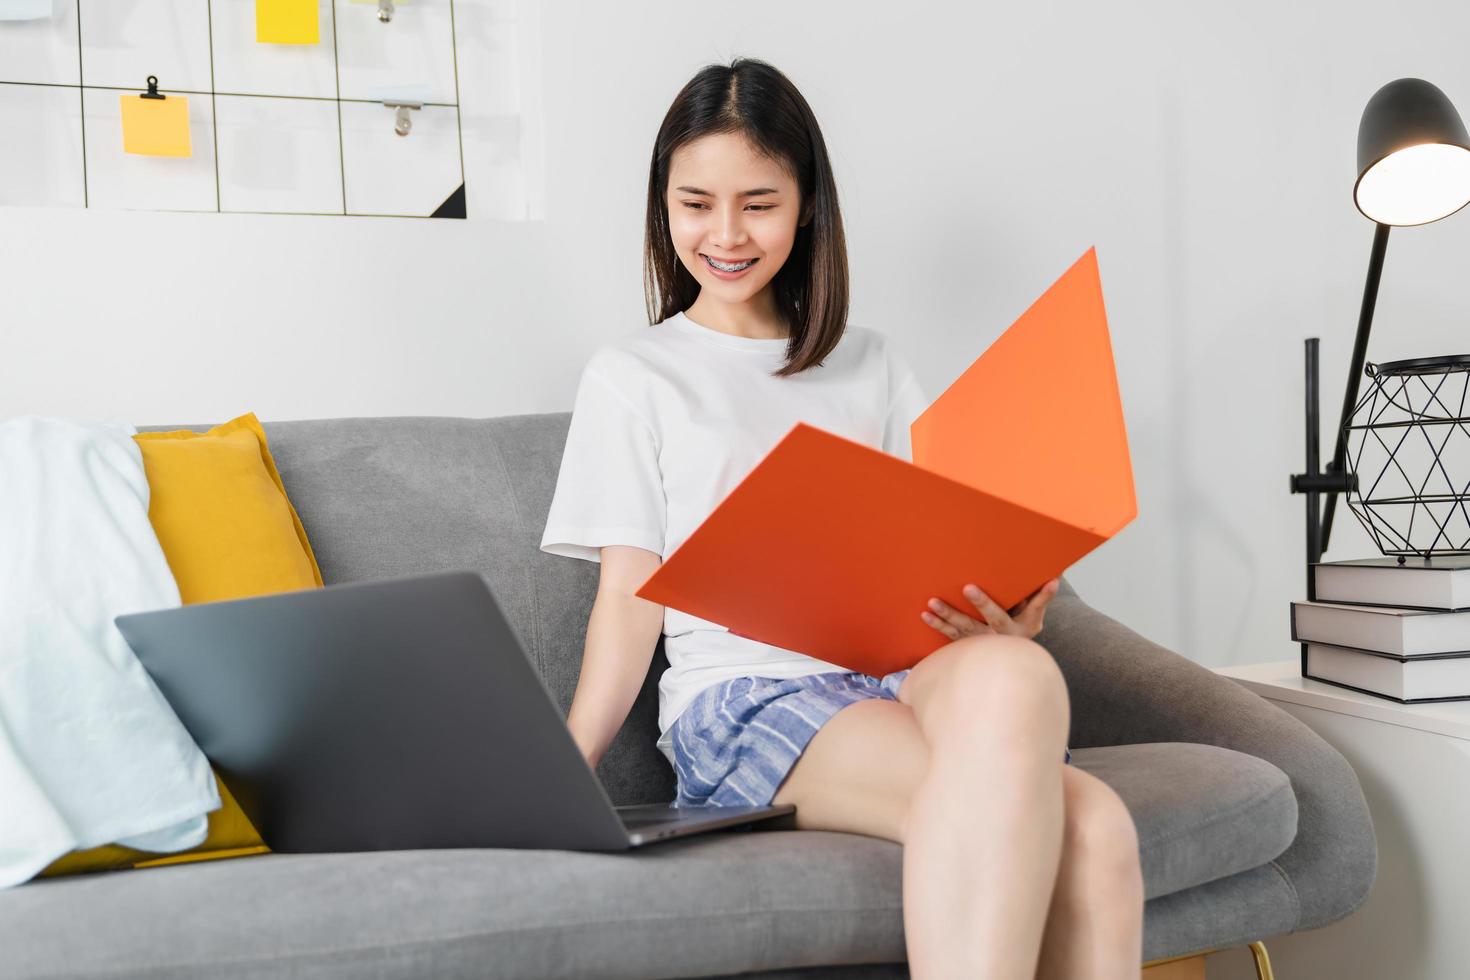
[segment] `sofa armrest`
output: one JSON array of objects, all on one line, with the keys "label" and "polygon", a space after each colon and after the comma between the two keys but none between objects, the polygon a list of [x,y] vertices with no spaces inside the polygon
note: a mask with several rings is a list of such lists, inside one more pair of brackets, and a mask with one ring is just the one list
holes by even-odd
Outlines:
[{"label": "sofa armrest", "polygon": [[1065,581],[1046,612],[1044,631],[1035,639],[1054,656],[1066,679],[1072,706],[1071,748],[1171,741],[1210,744],[1256,756],[1274,764],[1289,776],[1298,800],[1298,834],[1289,848],[1273,862],[1296,890],[1301,908],[1295,931],[1318,927],[1346,916],[1365,900],[1377,873],[1377,848],[1371,818],[1357,775],[1337,750],[1295,717],[1241,685],[1147,639],[1087,605]]}]

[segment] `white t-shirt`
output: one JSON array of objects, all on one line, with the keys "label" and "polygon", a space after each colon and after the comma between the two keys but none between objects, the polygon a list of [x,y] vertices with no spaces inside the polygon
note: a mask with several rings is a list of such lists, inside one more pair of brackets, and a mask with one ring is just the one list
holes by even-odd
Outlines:
[{"label": "white t-shirt", "polygon": [[[836,348],[819,365],[789,378],[770,375],[784,363],[787,340],[737,337],[697,324],[681,313],[597,348],[582,373],[540,551],[600,562],[600,546],[636,545],[668,558],[798,420],[911,461],[909,426],[928,405],[913,371],[883,333],[849,324]],[[725,679],[747,675],[788,678],[847,668],[733,634],[723,626],[666,606],[663,633],[669,667],[659,680],[659,749],[673,762],[669,728],[698,692]]]}]

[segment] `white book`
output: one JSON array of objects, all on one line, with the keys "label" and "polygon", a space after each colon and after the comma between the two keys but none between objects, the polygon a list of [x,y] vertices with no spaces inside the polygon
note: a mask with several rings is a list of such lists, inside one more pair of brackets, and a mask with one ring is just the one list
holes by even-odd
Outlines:
[{"label": "white book", "polygon": [[1408,657],[1455,653],[1470,653],[1470,610],[1450,612],[1407,608],[1327,603],[1319,602],[1291,602],[1291,638],[1299,642],[1317,642]]},{"label": "white book", "polygon": [[1324,644],[1307,643],[1305,676],[1405,702],[1450,699],[1470,699],[1470,656],[1417,659],[1405,659]]},{"label": "white book", "polygon": [[1470,609],[1470,556],[1450,556],[1426,561],[1420,558],[1410,558],[1401,566],[1395,557],[1388,557],[1317,563],[1312,565],[1315,601],[1342,602],[1381,606],[1404,606],[1442,610]]}]

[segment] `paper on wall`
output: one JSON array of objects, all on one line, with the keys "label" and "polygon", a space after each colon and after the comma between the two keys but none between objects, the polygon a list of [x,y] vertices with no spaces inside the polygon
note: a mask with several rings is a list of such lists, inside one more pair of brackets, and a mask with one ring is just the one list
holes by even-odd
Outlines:
[{"label": "paper on wall", "polygon": [[187,96],[169,95],[163,99],[146,98],[132,94],[123,94],[120,99],[124,152],[143,155],[174,157],[192,157]]},{"label": "paper on wall", "polygon": [[53,15],[53,0],[0,0],[0,21],[22,21],[48,18]]},{"label": "paper on wall", "polygon": [[293,44],[318,44],[320,39],[318,6],[316,0],[256,0],[256,39],[258,43]]}]

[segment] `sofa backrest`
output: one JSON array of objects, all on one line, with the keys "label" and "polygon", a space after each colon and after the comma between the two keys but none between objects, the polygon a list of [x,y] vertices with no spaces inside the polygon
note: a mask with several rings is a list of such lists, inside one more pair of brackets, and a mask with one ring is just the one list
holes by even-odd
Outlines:
[{"label": "sofa backrest", "polygon": [[[588,618],[597,589],[599,566],[593,562],[545,554],[539,549],[571,416],[568,412],[478,419],[431,417],[353,418],[262,423],[282,480],[305,528],[327,585],[463,569],[482,573],[562,713],[568,712],[578,679]],[[599,765],[598,775],[614,803],[668,802],[674,798],[674,775],[657,747],[657,680],[667,665],[660,636],[650,669],[626,722]],[[201,432],[209,426],[151,426],[143,430],[191,428]]]}]

